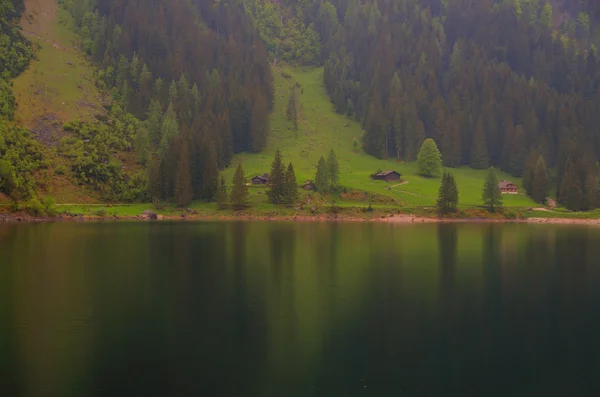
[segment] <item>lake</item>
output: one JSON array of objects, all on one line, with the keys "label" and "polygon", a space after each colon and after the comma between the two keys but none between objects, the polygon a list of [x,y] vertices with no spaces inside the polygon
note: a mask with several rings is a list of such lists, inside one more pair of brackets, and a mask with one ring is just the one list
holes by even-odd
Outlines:
[{"label": "lake", "polygon": [[496,224],[420,224],[241,222],[122,222],[116,223],[57,223],[0,225],[0,395],[9,397],[184,396],[302,397],[307,396],[590,396],[600,392],[600,228],[564,225]]}]

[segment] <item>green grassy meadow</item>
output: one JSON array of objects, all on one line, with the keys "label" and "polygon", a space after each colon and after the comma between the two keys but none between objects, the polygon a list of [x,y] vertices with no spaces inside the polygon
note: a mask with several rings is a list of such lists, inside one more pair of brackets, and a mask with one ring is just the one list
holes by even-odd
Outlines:
[{"label": "green grassy meadow", "polygon": [[[225,171],[226,181],[231,181],[235,167],[241,162],[248,178],[269,171],[275,150],[280,149],[286,163],[292,161],[299,183],[309,179],[313,179],[320,156],[327,156],[330,149],[334,149],[340,161],[340,169],[341,185],[350,190],[366,191],[392,199],[401,207],[435,206],[440,182],[440,178],[424,178],[416,174],[416,164],[400,162],[393,160],[380,160],[361,151],[357,153],[353,151],[353,141],[361,142],[362,129],[359,123],[335,112],[322,85],[323,68],[299,69],[285,68],[274,72],[275,86],[275,106],[270,121],[270,134],[267,146],[261,153],[244,153],[236,156],[230,168]],[[460,203],[462,207],[478,206],[482,204],[481,195],[484,181],[487,171],[462,167],[447,170],[454,173],[459,191]],[[300,119],[298,131],[294,131],[292,122],[288,121],[285,113],[290,90],[293,83],[299,83]],[[374,181],[369,176],[379,169],[394,169],[402,174],[403,184]],[[534,207],[539,206],[524,194],[504,195],[504,206],[509,207]],[[499,172],[499,179],[508,179],[520,186],[522,180]],[[286,79],[281,75],[292,76]]]},{"label": "green grassy meadow", "polygon": [[25,72],[14,80],[13,90],[18,103],[17,122],[28,128],[34,127],[41,118],[61,121],[77,119],[82,120],[89,119],[102,110],[102,100],[94,84],[94,69],[86,58],[76,46],[77,40],[72,28],[73,20],[69,13],[58,7],[54,1],[30,0],[27,4],[27,9],[21,23],[24,33],[37,45],[36,58]]}]

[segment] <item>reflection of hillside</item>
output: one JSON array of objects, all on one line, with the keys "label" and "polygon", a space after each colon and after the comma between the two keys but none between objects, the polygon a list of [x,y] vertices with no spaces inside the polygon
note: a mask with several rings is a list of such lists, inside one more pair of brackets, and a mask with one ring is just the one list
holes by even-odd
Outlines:
[{"label": "reflection of hillside", "polygon": [[[120,395],[240,395],[255,396],[354,395],[366,387],[372,395],[390,395],[390,391],[402,389],[410,395],[426,390],[431,395],[460,394],[468,383],[475,392],[497,383],[499,373],[524,374],[504,379],[503,393],[542,370],[561,387],[569,381],[574,385],[586,359],[600,354],[587,340],[600,329],[600,323],[591,320],[600,300],[597,285],[600,280],[600,233],[598,229],[542,225],[460,224],[399,225],[387,224],[231,222],[33,225],[4,229],[0,273],[0,353],[9,364],[8,373],[15,396]],[[0,386],[8,385],[0,376]]]},{"label": "reflection of hillside", "polygon": [[86,283],[87,269],[75,264],[78,260],[85,264],[85,252],[76,244],[78,235],[75,230],[62,229],[61,233],[55,233],[55,225],[35,225],[35,227],[23,227],[13,250],[14,288],[11,300],[15,306],[13,321],[17,337],[20,371],[24,377],[21,381],[23,386],[22,395],[29,397],[39,397],[75,394],[83,391],[83,377],[87,374],[92,334],[93,313],[90,304],[90,298]]}]

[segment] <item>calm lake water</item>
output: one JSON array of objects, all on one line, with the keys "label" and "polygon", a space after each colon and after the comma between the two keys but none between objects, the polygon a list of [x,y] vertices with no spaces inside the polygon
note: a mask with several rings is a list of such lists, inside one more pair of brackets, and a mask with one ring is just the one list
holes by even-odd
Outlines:
[{"label": "calm lake water", "polygon": [[600,228],[519,224],[403,225],[351,223],[177,223],[112,223],[0,225],[0,395],[5,397],[186,396],[302,397],[307,396],[593,396],[600,391]]}]

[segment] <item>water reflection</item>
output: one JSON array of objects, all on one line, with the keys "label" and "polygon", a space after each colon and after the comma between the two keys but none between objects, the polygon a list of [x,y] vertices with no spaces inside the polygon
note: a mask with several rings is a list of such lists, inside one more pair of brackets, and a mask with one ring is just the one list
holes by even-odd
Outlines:
[{"label": "water reflection", "polygon": [[600,307],[600,229],[541,225],[417,225],[237,222],[233,223],[157,223],[0,225],[0,393],[17,397],[142,395],[147,396],[365,396],[420,395],[424,396],[589,395],[599,389],[600,347],[595,341],[600,325],[597,314]]}]

